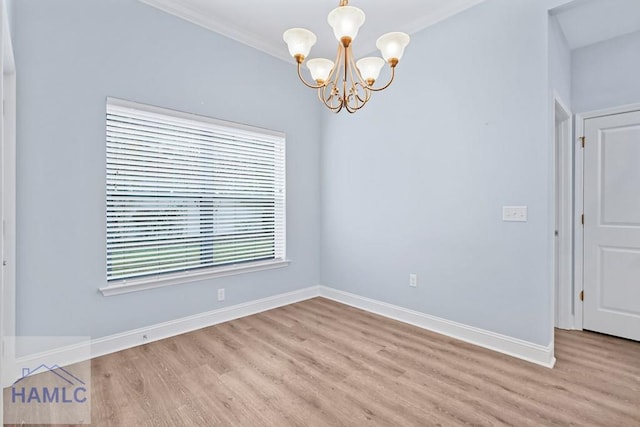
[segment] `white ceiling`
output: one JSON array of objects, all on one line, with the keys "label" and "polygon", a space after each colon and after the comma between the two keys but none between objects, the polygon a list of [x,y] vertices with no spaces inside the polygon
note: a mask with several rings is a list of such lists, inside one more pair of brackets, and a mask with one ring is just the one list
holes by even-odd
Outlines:
[{"label": "white ceiling", "polygon": [[[338,0],[145,0],[140,1],[175,15],[280,58],[291,61],[286,45],[282,39],[283,31],[293,27],[302,27],[313,31],[319,39],[313,48],[309,57],[326,57],[332,59],[335,55],[337,44],[326,18],[328,13],[339,4]],[[478,4],[485,0],[395,0],[391,1],[371,0],[351,0],[349,5],[362,8],[366,15],[366,22],[360,30],[354,49],[355,55],[360,56],[376,51],[375,41],[382,34],[393,31],[402,31],[411,34]]]},{"label": "white ceiling", "polygon": [[570,48],[575,49],[634,32],[640,31],[640,0],[577,0],[553,11],[551,15],[555,15],[564,33]]}]

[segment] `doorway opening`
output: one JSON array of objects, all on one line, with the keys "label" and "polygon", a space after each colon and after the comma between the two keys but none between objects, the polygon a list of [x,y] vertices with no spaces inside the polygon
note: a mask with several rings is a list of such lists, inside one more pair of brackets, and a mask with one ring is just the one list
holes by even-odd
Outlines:
[{"label": "doorway opening", "polygon": [[573,287],[573,156],[572,116],[570,111],[557,95],[554,98],[554,116],[555,120],[554,133],[554,196],[554,277],[555,299],[555,327],[566,329],[573,329],[575,325],[573,321],[574,308]]}]

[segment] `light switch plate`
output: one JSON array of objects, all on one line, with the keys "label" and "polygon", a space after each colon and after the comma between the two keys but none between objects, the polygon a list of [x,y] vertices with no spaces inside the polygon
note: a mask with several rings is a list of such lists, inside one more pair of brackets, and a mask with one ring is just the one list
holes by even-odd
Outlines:
[{"label": "light switch plate", "polygon": [[502,217],[503,221],[527,222],[527,206],[503,206],[503,213]]}]

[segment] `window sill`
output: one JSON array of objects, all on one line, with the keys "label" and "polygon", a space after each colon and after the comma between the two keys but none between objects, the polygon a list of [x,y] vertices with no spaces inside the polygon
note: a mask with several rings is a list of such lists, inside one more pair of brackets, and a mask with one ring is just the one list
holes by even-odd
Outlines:
[{"label": "window sill", "polygon": [[98,289],[104,296],[110,296],[179,284],[214,278],[272,269],[285,267],[289,265],[290,260],[269,260],[225,266],[207,270],[200,270],[161,275],[139,279],[122,280]]}]

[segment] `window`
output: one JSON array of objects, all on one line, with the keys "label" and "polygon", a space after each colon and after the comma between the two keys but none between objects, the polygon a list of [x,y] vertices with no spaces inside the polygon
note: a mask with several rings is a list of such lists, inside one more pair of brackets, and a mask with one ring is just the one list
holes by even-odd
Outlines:
[{"label": "window", "polygon": [[106,197],[106,241],[107,287],[101,289],[105,295],[124,287],[134,290],[179,282],[189,278],[216,275],[285,265],[285,136],[279,133],[169,110],[108,98],[107,103]]}]

